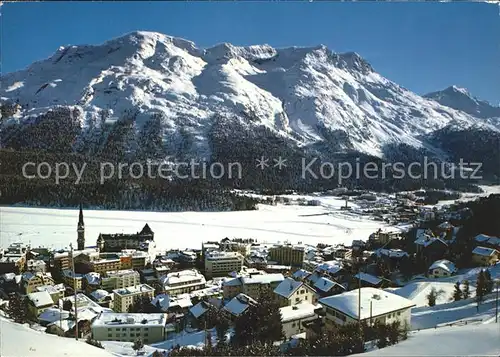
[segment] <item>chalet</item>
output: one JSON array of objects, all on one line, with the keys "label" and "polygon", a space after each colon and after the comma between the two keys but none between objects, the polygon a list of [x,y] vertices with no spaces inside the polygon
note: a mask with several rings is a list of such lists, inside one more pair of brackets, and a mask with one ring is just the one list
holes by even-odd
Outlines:
[{"label": "chalet", "polygon": [[485,266],[493,265],[500,260],[500,252],[495,249],[486,247],[478,246],[472,252],[472,261],[478,265]]},{"label": "chalet", "polygon": [[451,261],[443,259],[444,260],[440,260],[436,261],[429,267],[428,272],[429,277],[435,278],[439,278],[443,277],[450,276],[456,273],[458,269],[456,267]]},{"label": "chalet", "polygon": [[291,278],[286,278],[276,287],[274,291],[276,299],[281,307],[295,305],[304,302],[314,303],[316,299],[316,292],[309,286],[303,282],[297,281]]},{"label": "chalet", "polygon": [[356,287],[360,287],[358,286],[361,285],[361,287],[372,287],[381,288],[386,287],[391,285],[391,284],[390,280],[380,277],[375,276],[371,274],[361,272],[353,276],[356,280],[352,281],[352,285]]},{"label": "chalet", "polygon": [[319,297],[325,297],[335,295],[343,292],[347,289],[344,286],[332,280],[325,277],[322,277],[318,279],[314,285],[316,292]]},{"label": "chalet", "polygon": [[229,318],[234,318],[240,316],[246,312],[248,308],[252,305],[256,305],[257,303],[256,301],[247,295],[241,293],[232,299],[223,307],[223,311],[227,313],[231,317]]},{"label": "chalet", "polygon": [[283,333],[285,338],[288,339],[295,335],[302,333],[306,331],[306,323],[316,319],[318,315],[316,313],[323,309],[321,305],[314,305],[310,303],[302,303],[296,305],[288,306],[280,308],[280,312],[282,320]]}]

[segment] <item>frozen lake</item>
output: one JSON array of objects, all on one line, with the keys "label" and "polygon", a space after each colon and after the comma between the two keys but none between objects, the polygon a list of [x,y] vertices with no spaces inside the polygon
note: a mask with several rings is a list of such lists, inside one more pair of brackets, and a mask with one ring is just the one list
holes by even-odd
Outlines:
[{"label": "frozen lake", "polygon": [[[283,205],[273,206],[259,205],[259,210],[253,211],[219,212],[162,212],[84,210],[84,214],[86,245],[94,245],[99,233],[134,233],[140,231],[147,222],[155,233],[155,241],[159,249],[176,248],[201,248],[202,241],[211,240],[219,240],[225,237],[236,238],[252,238],[266,242],[289,241],[293,243],[300,242],[314,244],[321,242],[328,243],[351,243],[353,239],[367,239],[370,233],[381,227],[382,223],[339,214],[327,215],[332,212],[332,199],[327,207],[287,206]],[[0,245],[5,248],[10,242],[19,241],[29,243],[33,246],[43,245],[58,248],[67,247],[71,241],[76,246],[78,213],[77,209],[60,209],[9,207],[0,207]],[[340,206],[344,203],[339,200],[336,205]]]}]

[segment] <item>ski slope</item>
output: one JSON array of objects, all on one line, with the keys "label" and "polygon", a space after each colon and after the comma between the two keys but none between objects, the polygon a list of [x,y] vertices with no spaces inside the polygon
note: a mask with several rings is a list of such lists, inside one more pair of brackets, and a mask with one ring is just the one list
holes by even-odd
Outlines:
[{"label": "ski slope", "polygon": [[[211,240],[219,240],[225,237],[254,238],[261,242],[289,241],[293,243],[316,244],[320,242],[327,243],[343,243],[350,244],[355,239],[367,239],[370,233],[385,225],[382,223],[364,219],[330,216],[331,209],[323,207],[289,206],[282,205],[274,206],[260,205],[258,210],[252,211],[218,212],[160,212],[84,210],[85,231],[86,245],[94,246],[99,233],[134,233],[140,231],[147,222],[155,234],[155,241],[158,249],[201,248],[202,241]],[[78,209],[56,209],[13,207],[0,207],[0,245],[6,247],[10,242],[20,241],[35,246],[44,245],[55,248],[62,248],[76,243],[76,231],[78,219]]]}]

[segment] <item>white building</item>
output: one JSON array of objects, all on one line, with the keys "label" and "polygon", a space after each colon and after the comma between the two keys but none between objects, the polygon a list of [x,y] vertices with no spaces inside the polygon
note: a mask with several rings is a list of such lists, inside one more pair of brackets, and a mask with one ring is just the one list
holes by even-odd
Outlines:
[{"label": "white building", "polygon": [[[385,323],[391,323],[398,320],[404,325],[410,326],[411,318],[411,308],[416,305],[410,300],[392,293],[379,289],[368,287],[357,289],[341,294],[320,299],[319,303],[324,306],[326,311],[325,322],[342,325],[350,323],[357,323],[360,321],[367,321],[370,325],[376,322]],[[359,293],[361,296],[361,306],[358,305]],[[360,310],[361,316],[359,315]]]},{"label": "white building", "polygon": [[127,312],[130,306],[134,303],[135,299],[141,296],[147,296],[152,300],[154,296],[154,288],[146,284],[139,285],[118,289],[113,290],[113,310],[117,312]]},{"label": "white building", "polygon": [[444,259],[443,260],[439,260],[435,262],[429,267],[428,272],[429,277],[438,278],[443,277],[450,276],[456,273],[458,269],[456,267],[451,261]]},{"label": "white building", "polygon": [[99,341],[122,341],[133,342],[140,338],[145,344],[149,344],[163,341],[165,338],[166,315],[161,313],[148,314],[130,313],[103,313],[94,320],[91,326],[92,334],[92,338]]},{"label": "white building", "polygon": [[315,313],[319,310],[323,310],[321,305],[314,305],[310,303],[301,303],[296,305],[288,306],[280,308],[284,336],[288,339],[295,335],[305,332],[306,328],[304,327],[303,322],[310,321],[316,319],[318,315]]},{"label": "white building", "polygon": [[238,272],[242,270],[243,263],[244,259],[243,255],[237,252],[209,252],[205,257],[205,275],[209,278],[222,276],[226,276],[232,272]]},{"label": "white building", "polygon": [[160,278],[160,283],[163,285],[165,293],[171,296],[187,293],[197,290],[202,289],[206,287],[206,280],[204,276],[198,271],[193,269],[170,273]]}]

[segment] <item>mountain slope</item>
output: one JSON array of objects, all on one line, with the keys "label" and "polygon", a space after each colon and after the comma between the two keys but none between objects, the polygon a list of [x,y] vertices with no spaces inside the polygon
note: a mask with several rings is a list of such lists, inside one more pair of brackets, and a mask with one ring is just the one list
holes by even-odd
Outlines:
[{"label": "mountain slope", "polygon": [[[382,157],[386,145],[402,143],[418,148],[427,146],[425,135],[448,126],[461,129],[479,126],[489,130],[498,130],[495,126],[485,123],[470,115],[414,94],[376,73],[370,65],[355,53],[336,54],[324,47],[275,49],[267,45],[243,47],[222,44],[204,50],[185,40],[151,32],[134,32],[96,46],[63,46],[50,58],[34,63],[26,69],[3,76],[1,89],[3,121],[1,136],[3,146],[18,149],[40,148],[56,151],[61,149],[100,155],[115,152],[122,154],[153,156],[197,154],[208,157],[214,152],[210,135],[218,118],[226,119],[228,131],[233,142],[258,128],[265,128],[265,135],[275,136],[291,147],[316,148],[318,143],[323,143],[333,152],[357,152]],[[62,127],[67,127],[64,136],[53,140],[49,138]]]},{"label": "mountain slope", "polygon": [[472,96],[466,89],[455,86],[451,86],[441,91],[434,92],[424,95],[424,97],[434,100],[443,105],[454,109],[462,111],[476,117],[485,119],[492,118],[500,118],[500,107],[492,105],[486,101],[483,101]]}]

